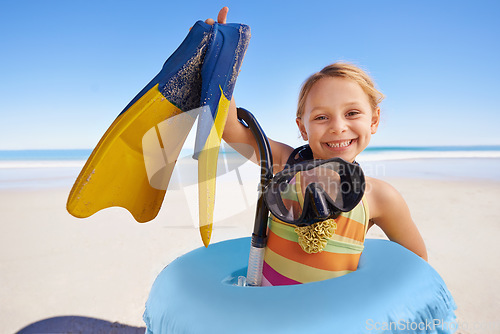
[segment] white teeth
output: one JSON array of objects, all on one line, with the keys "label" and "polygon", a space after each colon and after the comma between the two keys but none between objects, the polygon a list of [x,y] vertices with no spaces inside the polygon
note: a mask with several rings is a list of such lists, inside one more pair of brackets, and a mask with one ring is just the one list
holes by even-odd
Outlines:
[{"label": "white teeth", "polygon": [[345,147],[350,145],[352,141],[353,140],[349,140],[347,141],[335,143],[327,143],[328,146],[334,148]]}]

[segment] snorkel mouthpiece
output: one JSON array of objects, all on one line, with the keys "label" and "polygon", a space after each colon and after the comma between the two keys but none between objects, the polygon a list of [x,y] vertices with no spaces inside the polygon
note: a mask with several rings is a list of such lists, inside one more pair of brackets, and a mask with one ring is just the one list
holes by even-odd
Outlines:
[{"label": "snorkel mouthpiece", "polygon": [[325,191],[321,187],[316,185],[316,183],[309,185],[311,190],[313,199],[312,204],[314,214],[314,218],[310,222],[305,222],[306,226],[315,223],[313,222],[322,221],[331,218],[336,218],[331,216],[336,214],[329,209],[327,201],[325,197]]}]

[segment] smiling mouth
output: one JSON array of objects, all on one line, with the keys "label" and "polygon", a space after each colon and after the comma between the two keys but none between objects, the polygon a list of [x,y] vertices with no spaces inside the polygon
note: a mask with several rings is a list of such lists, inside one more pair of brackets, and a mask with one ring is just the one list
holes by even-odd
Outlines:
[{"label": "smiling mouth", "polygon": [[332,142],[325,143],[328,147],[333,148],[343,148],[347,147],[353,143],[354,141],[354,139],[349,139],[351,140],[348,140]]}]

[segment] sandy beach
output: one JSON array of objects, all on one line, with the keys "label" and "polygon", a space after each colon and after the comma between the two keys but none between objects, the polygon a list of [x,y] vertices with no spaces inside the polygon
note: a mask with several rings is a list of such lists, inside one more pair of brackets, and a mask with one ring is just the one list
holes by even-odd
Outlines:
[{"label": "sandy beach", "polygon": [[[4,178],[0,194],[0,332],[5,333],[36,333],[80,331],[94,333],[144,333],[142,316],[150,288],[157,274],[175,258],[202,245],[196,225],[196,189],[193,185],[169,191],[159,216],[151,222],[143,224],[136,223],[128,212],[120,208],[106,209],[87,219],[77,219],[68,214],[65,208],[67,197],[78,169],[66,170],[48,180],[34,177],[19,185]],[[440,273],[455,298],[460,329],[456,333],[497,333],[500,329],[497,313],[500,308],[500,289],[496,283],[499,276],[498,262],[500,246],[494,241],[500,233],[500,211],[495,209],[500,195],[500,180],[462,177],[452,178],[408,177],[385,175],[386,179],[400,191],[406,199],[427,246],[430,264]],[[235,175],[220,180],[215,225],[212,242],[250,235],[252,230],[257,181],[255,169],[244,173],[244,185],[238,190],[234,186],[238,181]],[[376,228],[371,228],[368,238],[384,238],[383,233]]]}]

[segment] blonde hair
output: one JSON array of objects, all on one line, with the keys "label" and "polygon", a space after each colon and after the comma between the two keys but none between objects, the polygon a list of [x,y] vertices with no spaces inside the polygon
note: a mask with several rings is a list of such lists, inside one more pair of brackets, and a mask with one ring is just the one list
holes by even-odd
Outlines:
[{"label": "blonde hair", "polygon": [[300,118],[304,112],[306,97],[315,83],[324,78],[331,77],[339,77],[352,80],[358,83],[367,95],[373,112],[377,108],[378,104],[383,100],[384,96],[380,91],[376,89],[373,81],[365,71],[355,65],[347,63],[338,62],[333,64],[332,64],[325,67],[320,71],[310,76],[302,85],[299,95],[298,105],[296,117]]}]

